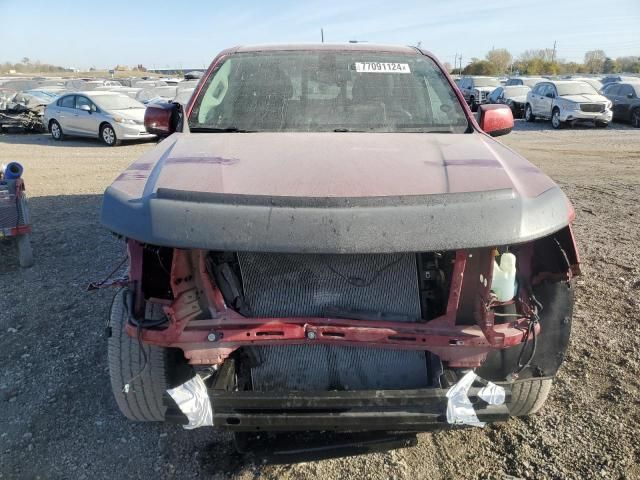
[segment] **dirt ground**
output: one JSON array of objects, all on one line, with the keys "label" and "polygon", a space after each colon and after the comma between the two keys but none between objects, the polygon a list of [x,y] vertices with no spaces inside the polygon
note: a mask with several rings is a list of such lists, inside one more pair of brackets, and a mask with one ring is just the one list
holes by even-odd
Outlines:
[{"label": "dirt ground", "polygon": [[640,478],[640,313],[640,262],[636,249],[640,247],[640,131],[616,124],[604,131],[588,127],[553,131],[548,124],[518,124],[516,130],[502,140],[543,169],[564,188],[577,209],[576,232],[583,261],[571,345],[548,402],[539,415],[483,428],[420,434],[418,446],[389,452],[288,465],[274,465],[236,455],[228,437],[208,429],[185,431],[175,425],[133,424],[120,415],[111,394],[107,369],[104,327],[113,291],[85,292],[88,282],[102,279],[123,257],[123,245],[100,226],[99,215],[102,191],[123,169],[153,144],[139,144],[107,149],[95,141],[73,140],[55,144],[46,135],[0,135],[0,163],[15,160],[24,164],[34,226],[33,241],[36,264],[32,269],[19,269],[11,243],[0,244],[0,479],[194,478],[283,479],[492,478]]}]

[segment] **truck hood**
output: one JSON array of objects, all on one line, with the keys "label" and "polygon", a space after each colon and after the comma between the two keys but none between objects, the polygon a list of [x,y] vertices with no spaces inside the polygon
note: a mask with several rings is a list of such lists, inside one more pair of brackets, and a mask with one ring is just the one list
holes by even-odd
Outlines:
[{"label": "truck hood", "polygon": [[161,188],[198,192],[263,196],[324,197],[364,197],[422,195],[512,189],[519,195],[536,196],[555,185],[550,179],[528,161],[489,137],[479,134],[358,133],[200,133],[196,134],[175,134],[162,142],[119,176],[112,186],[135,198],[153,195]]},{"label": "truck hood", "polygon": [[432,251],[461,248],[476,248],[525,242],[558,231],[569,223],[571,208],[564,194],[546,175],[514,152],[484,134],[356,133],[201,133],[175,134],[160,143],[122,173],[104,193],[101,222],[113,232],[146,243],[173,247],[233,251],[306,253],[370,253]]}]

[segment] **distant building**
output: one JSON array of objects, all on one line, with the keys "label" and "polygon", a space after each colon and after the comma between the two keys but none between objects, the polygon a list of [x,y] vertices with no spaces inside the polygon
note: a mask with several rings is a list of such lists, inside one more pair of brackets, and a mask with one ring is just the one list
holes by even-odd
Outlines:
[{"label": "distant building", "polygon": [[195,71],[204,73],[206,69],[204,68],[169,68],[165,69],[147,69],[147,72],[156,73],[166,75],[181,75],[187,72],[191,72]]}]

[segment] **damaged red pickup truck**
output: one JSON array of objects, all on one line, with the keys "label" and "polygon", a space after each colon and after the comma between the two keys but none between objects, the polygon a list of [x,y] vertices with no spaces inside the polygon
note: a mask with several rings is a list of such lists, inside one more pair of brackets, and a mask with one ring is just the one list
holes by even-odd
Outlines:
[{"label": "damaged red pickup truck", "polygon": [[524,158],[490,137],[508,133],[514,125],[508,106],[480,106],[477,118],[472,115],[447,73],[432,55],[417,48],[353,44],[235,47],[216,56],[185,109],[175,104],[150,106],[145,117],[148,131],[167,137],[122,173],[104,193],[102,224],[126,240],[129,257],[128,286],[117,294],[110,314],[109,362],[113,391],[120,409],[130,419],[144,421],[176,420],[190,427],[209,425],[232,431],[420,431],[436,424],[475,425],[536,412],[544,403],[568,345],[573,302],[572,278],[579,273],[579,260],[571,228],[575,210],[556,184]]}]

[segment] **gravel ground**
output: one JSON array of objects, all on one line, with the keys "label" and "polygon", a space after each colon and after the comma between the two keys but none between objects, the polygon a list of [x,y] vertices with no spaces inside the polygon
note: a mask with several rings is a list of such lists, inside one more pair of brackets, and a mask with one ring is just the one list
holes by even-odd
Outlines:
[{"label": "gravel ground", "polygon": [[619,124],[603,130],[588,127],[555,131],[546,123],[526,124],[518,120],[516,130],[502,140],[550,174],[567,192],[577,210],[576,232],[583,260],[571,346],[547,405],[539,415],[477,429],[420,434],[417,447],[381,453],[288,465],[267,464],[235,455],[228,436],[205,429],[188,432],[172,425],[130,424],[118,412],[110,391],[103,331],[112,291],[85,292],[88,282],[101,279],[123,256],[123,246],[99,226],[100,194],[122,169],[153,145],[144,143],[106,149],[95,141],[72,140],[56,144],[44,135],[0,135],[0,163],[16,160],[24,164],[34,226],[33,241],[36,265],[27,271],[19,268],[11,244],[0,242],[0,478],[236,478],[240,479],[361,478],[640,478],[640,384],[637,373],[640,368],[640,263],[634,249],[640,244],[640,131]]}]

